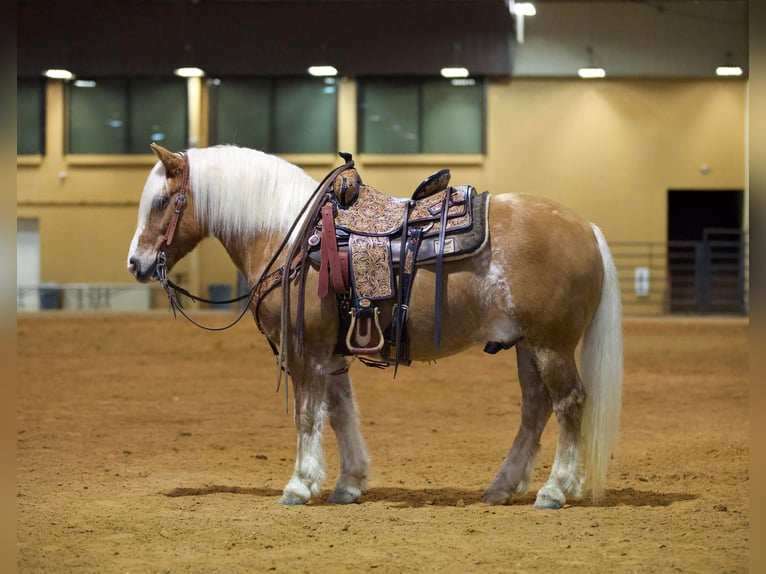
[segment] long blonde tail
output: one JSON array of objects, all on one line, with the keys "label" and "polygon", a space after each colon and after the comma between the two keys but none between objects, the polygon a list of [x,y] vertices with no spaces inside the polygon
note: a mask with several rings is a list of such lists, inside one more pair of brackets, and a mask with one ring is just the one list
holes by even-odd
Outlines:
[{"label": "long blonde tail", "polygon": [[597,502],[605,491],[608,461],[614,454],[617,446],[620,422],[623,368],[622,322],[622,307],[617,272],[603,233],[593,224],[593,229],[600,249],[604,271],[601,298],[595,315],[585,334],[580,357],[580,372],[586,391],[585,409],[582,427],[582,457],[585,473],[585,487],[590,487],[593,501]]}]

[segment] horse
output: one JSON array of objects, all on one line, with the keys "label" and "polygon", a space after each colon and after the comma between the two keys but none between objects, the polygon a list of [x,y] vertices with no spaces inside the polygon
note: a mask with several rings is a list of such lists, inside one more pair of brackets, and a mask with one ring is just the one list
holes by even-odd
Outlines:
[{"label": "horse", "polygon": [[[520,426],[504,461],[483,494],[483,502],[492,505],[510,504],[512,497],[525,494],[532,478],[542,432],[553,413],[559,425],[555,456],[547,481],[536,493],[535,508],[561,509],[567,500],[580,500],[590,491],[592,503],[601,502],[605,492],[608,461],[615,456],[619,432],[622,384],[622,313],[617,273],[604,235],[598,227],[553,200],[526,194],[492,194],[488,214],[489,240],[474,256],[444,263],[444,299],[441,311],[441,343],[434,346],[434,273],[427,265],[420,268],[413,282],[407,320],[411,342],[410,355],[413,361],[432,361],[487,342],[499,342],[501,350],[515,347],[522,399]],[[127,270],[140,282],[157,281],[206,236],[218,239],[254,293],[278,252],[296,241],[295,223],[307,217],[305,207],[319,184],[296,165],[262,151],[226,145],[172,152],[152,143],[158,161],[150,171],[139,202],[137,227],[128,251]],[[282,299],[278,290],[264,290],[257,305],[249,307],[270,344],[288,357],[298,446],[294,469],[278,502],[288,505],[304,504],[318,497],[327,474],[321,442],[326,417],[335,433],[340,455],[340,474],[326,504],[356,503],[367,490],[370,460],[362,433],[346,356],[336,354],[340,309],[332,297],[317,298],[318,272],[309,266],[304,272],[303,341],[295,341],[296,305],[292,305],[285,318],[282,298],[296,301],[300,281],[292,274],[281,279]]]}]

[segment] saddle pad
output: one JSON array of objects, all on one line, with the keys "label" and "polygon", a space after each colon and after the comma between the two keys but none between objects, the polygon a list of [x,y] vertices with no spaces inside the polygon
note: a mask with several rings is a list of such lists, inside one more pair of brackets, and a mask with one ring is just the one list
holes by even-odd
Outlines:
[{"label": "saddle pad", "polygon": [[[442,253],[445,262],[469,257],[481,249],[487,242],[489,236],[488,223],[488,213],[491,196],[489,192],[474,195],[472,203],[472,216],[465,216],[469,221],[469,225],[456,229],[450,227],[450,222],[464,221],[464,217],[448,220],[445,244]],[[438,231],[430,232],[424,236],[419,249],[417,259],[417,264],[427,264],[435,262],[438,245]],[[396,266],[400,260],[401,239],[399,235],[391,238],[392,258]],[[438,230],[438,220],[435,226]]]}]

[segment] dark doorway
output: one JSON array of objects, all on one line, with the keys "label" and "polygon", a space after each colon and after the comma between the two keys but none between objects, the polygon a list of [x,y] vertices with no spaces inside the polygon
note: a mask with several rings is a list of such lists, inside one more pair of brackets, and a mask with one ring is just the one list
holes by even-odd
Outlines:
[{"label": "dark doorway", "polygon": [[739,190],[704,191],[698,190],[668,190],[668,264],[670,295],[669,305],[671,313],[710,313],[745,314],[745,252],[742,226],[743,192]]}]

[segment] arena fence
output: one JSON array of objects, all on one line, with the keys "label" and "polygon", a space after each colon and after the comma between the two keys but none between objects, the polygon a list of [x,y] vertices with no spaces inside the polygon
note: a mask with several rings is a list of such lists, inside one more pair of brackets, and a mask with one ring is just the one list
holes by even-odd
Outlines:
[{"label": "arena fence", "polygon": [[[710,314],[747,315],[749,308],[749,243],[747,235],[738,230],[709,229],[701,241],[639,242],[613,242],[611,248],[618,272],[625,315],[661,315],[674,314],[705,315]],[[142,311],[167,308],[167,299],[163,291],[156,285],[132,283],[108,284],[60,284],[50,283],[33,286],[19,286],[17,290],[17,307],[19,311],[57,310],[82,311]],[[232,297],[233,285],[208,285],[207,295],[214,299],[227,299]],[[240,277],[236,285],[237,293],[247,291]],[[215,306],[216,310],[232,310],[232,305]]]},{"label": "arena fence", "polygon": [[614,242],[611,246],[620,281],[624,311],[628,315],[686,314],[697,315],[721,314],[728,315],[747,315],[749,311],[749,237],[739,229],[706,229],[701,241],[637,242]]},{"label": "arena fence", "polygon": [[86,284],[43,283],[37,286],[18,286],[17,291],[17,310],[22,311],[53,310],[86,311],[137,311],[148,310],[152,308],[152,292],[160,288],[142,284]]}]

